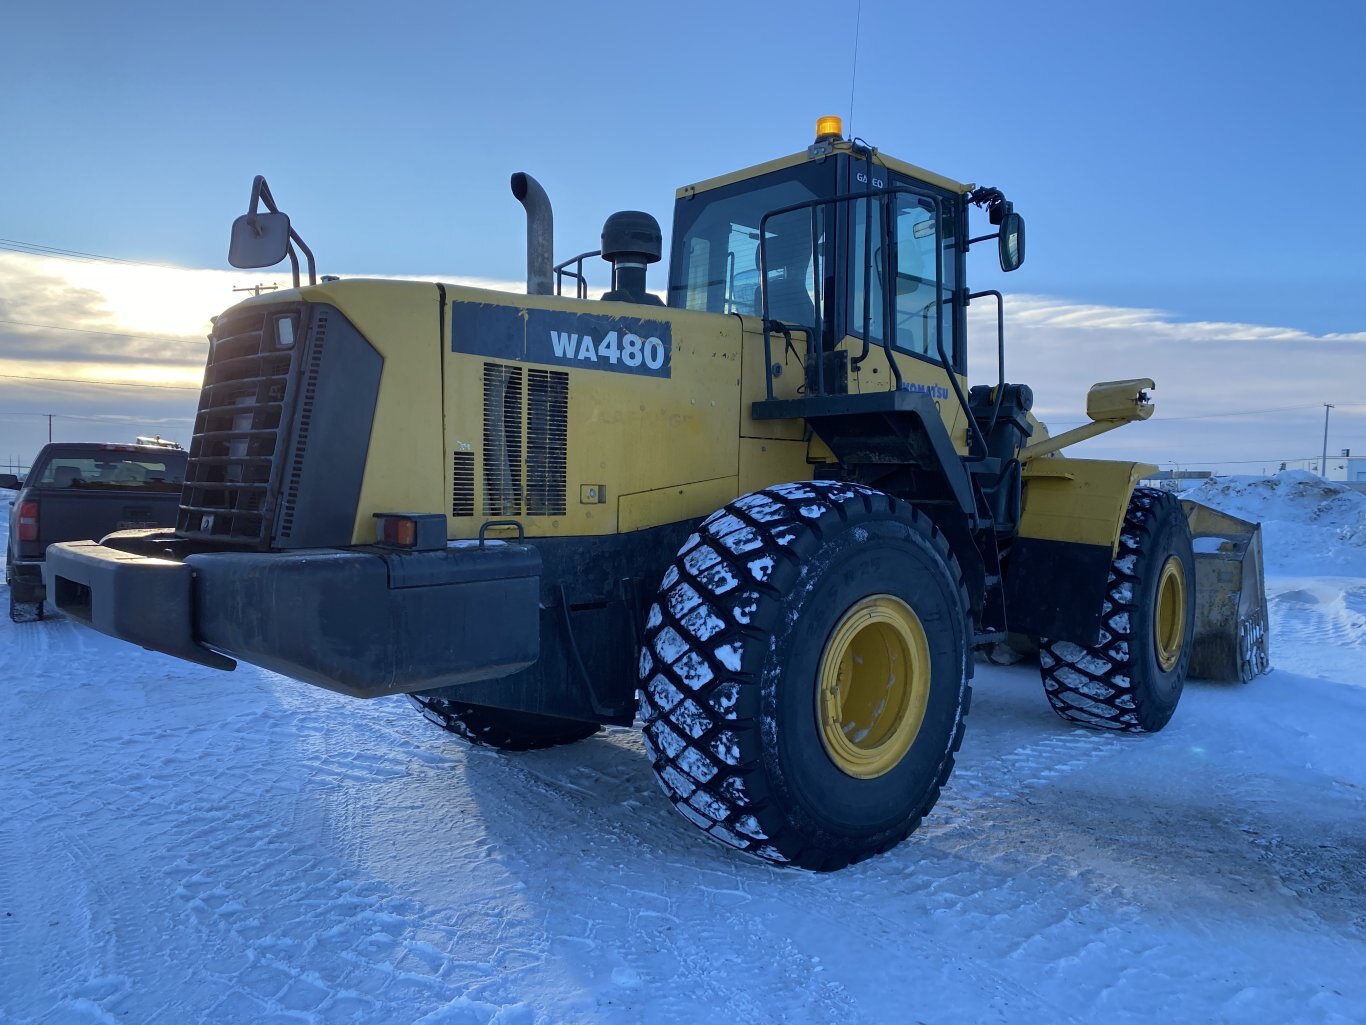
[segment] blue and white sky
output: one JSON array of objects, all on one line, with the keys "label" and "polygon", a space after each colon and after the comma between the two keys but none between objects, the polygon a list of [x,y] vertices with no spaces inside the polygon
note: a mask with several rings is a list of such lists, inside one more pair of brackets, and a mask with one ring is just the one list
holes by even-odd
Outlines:
[{"label": "blue and white sky", "polygon": [[[226,270],[227,227],[244,208],[253,174],[263,173],[326,273],[481,279],[517,288],[525,269],[523,214],[506,185],[513,170],[534,173],[554,201],[558,257],[597,247],[602,221],[614,209],[648,209],[667,227],[677,186],[805,148],[818,114],[839,113],[854,133],[892,154],[959,179],[1002,187],[1029,221],[1028,262],[1015,275],[1001,276],[987,247],[969,267],[973,286],[1007,291],[1008,378],[1032,384],[1044,417],[1057,427],[1079,420],[1091,381],[1144,375],[1157,379],[1157,416],[1076,451],[1249,472],[1320,452],[1324,402],[1335,402],[1328,448],[1366,453],[1366,83],[1363,73],[1366,3],[1332,0],[1286,5],[1159,0],[1141,5],[1040,2],[934,6],[893,0],[770,3],[330,3],[326,5],[50,2],[9,6],[0,43],[0,353],[0,463],[27,460],[46,437],[49,412],[57,439],[159,432],[187,441],[209,317],[236,299],[231,290],[284,275]],[[980,309],[973,370],[994,378],[992,312]],[[132,262],[86,261],[36,255],[35,245]]]}]

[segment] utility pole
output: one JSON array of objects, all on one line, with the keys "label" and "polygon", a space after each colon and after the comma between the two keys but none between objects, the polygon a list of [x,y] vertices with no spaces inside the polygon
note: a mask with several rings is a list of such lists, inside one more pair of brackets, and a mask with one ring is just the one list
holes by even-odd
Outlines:
[{"label": "utility pole", "polygon": [[1325,403],[1325,418],[1322,453],[1321,460],[1321,475],[1326,481],[1327,477],[1327,470],[1326,459],[1329,417],[1329,411],[1336,406]]},{"label": "utility pole", "polygon": [[275,284],[266,285],[261,283],[255,285],[232,289],[233,292],[244,292],[251,291],[254,296],[259,296],[262,291],[275,290],[278,286]]},{"label": "utility pole", "polygon": [[48,442],[51,443],[53,439],[53,414],[46,414],[48,421]]}]

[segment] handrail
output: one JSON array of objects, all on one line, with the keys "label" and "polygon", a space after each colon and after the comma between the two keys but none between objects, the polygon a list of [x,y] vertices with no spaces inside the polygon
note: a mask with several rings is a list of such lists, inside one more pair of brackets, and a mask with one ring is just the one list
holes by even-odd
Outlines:
[{"label": "handrail", "polygon": [[[587,289],[586,278],[583,272],[583,261],[589,258],[601,255],[601,250],[593,250],[570,258],[556,265],[552,269],[556,277],[555,286],[557,295],[562,295],[563,277],[569,277],[576,280],[576,298],[587,299]],[[566,270],[572,264],[576,266],[576,271]]]}]

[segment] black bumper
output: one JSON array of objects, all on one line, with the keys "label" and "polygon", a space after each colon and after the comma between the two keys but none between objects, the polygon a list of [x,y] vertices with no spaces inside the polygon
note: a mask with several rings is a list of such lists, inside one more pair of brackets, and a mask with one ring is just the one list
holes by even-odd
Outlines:
[{"label": "black bumper", "polygon": [[376,548],[311,550],[283,553],[200,552],[179,558],[150,556],[136,549],[157,550],[157,541],[130,533],[105,539],[110,543],[76,542],[53,545],[48,549],[45,573],[49,601],[59,610],[111,636],[215,668],[232,669],[238,659],[319,686],[360,697],[426,690],[509,675],[531,666],[539,655],[539,553],[530,545],[489,543],[422,552],[402,552]]}]

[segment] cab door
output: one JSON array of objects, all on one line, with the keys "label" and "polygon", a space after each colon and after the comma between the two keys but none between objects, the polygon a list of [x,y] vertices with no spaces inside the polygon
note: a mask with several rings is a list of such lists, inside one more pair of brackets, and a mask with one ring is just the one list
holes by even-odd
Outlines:
[{"label": "cab door", "polygon": [[893,358],[905,386],[933,397],[958,451],[966,452],[966,417],[953,395],[949,374],[958,375],[960,387],[966,388],[965,320],[959,285],[962,272],[961,197],[890,173],[881,194],[848,203],[848,287],[845,348],[849,353],[850,391],[863,393],[894,389],[897,377],[890,364]]}]

